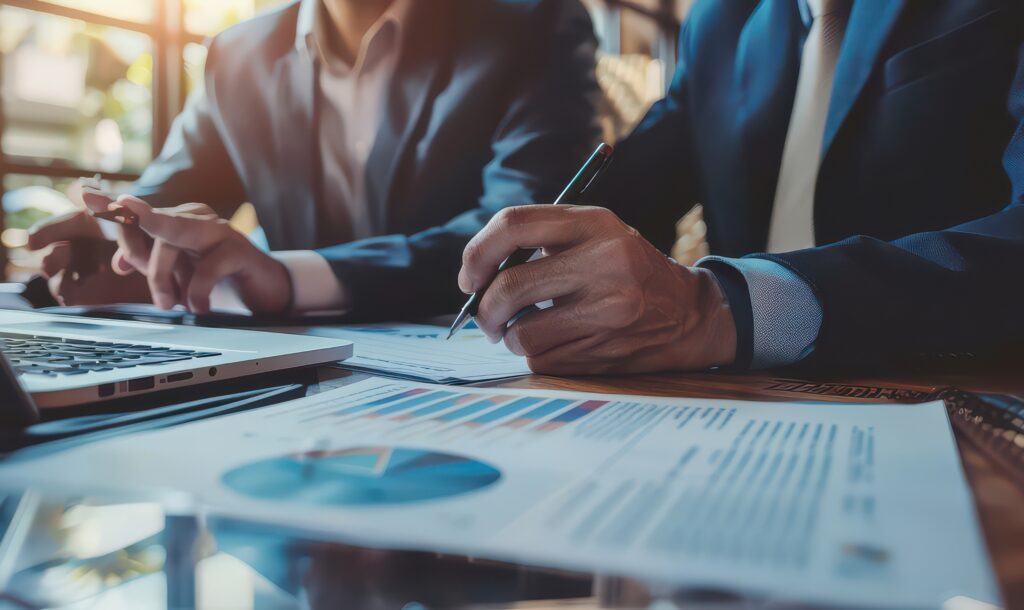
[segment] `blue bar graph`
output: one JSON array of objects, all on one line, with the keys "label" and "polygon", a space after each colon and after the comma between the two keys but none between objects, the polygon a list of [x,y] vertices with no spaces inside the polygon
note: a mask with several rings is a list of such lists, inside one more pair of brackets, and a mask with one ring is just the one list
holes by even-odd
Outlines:
[{"label": "blue bar graph", "polygon": [[453,392],[429,392],[381,409],[369,415],[378,416],[384,416],[400,412],[420,405],[452,396]]},{"label": "blue bar graph", "polygon": [[514,401],[508,404],[491,411],[484,413],[466,424],[481,425],[489,423],[518,412],[544,400],[543,398],[529,397],[525,397]]}]

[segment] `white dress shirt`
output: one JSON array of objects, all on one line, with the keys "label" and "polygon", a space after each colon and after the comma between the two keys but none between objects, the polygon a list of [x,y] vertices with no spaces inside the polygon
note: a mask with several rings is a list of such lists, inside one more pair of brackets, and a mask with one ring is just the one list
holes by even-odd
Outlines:
[{"label": "white dress shirt", "polygon": [[[348,64],[329,49],[329,29],[334,27],[321,0],[302,0],[297,21],[296,50],[308,61],[318,63],[320,67],[316,93],[320,119],[313,131],[318,138],[322,166],[320,192],[325,206],[338,206],[328,212],[342,215],[351,232],[346,238],[356,240],[379,234],[381,227],[373,227],[373,215],[369,209],[364,184],[367,158],[375,143],[380,123],[381,104],[396,67],[401,47],[403,27],[406,21],[411,0],[396,0],[363,36],[352,64]],[[288,270],[292,280],[294,313],[345,309],[349,301],[344,287],[323,257],[311,250],[272,252]]]}]

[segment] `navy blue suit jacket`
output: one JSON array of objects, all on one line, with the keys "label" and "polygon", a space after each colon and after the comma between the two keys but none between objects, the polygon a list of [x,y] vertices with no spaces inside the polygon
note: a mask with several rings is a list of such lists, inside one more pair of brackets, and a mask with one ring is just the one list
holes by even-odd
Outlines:
[{"label": "navy blue suit jacket", "polygon": [[[941,357],[992,354],[1024,345],[1024,283],[1018,279],[1024,256],[1024,5],[1020,0],[855,0],[837,69],[813,211],[817,248],[772,257],[811,284],[823,306],[823,323],[809,362],[832,367],[932,361]],[[655,105],[632,136],[620,144],[614,164],[599,187],[599,199],[666,251],[674,239],[674,221],[694,203],[704,203],[711,252],[723,256],[745,256],[764,249],[806,30],[797,0],[707,0],[696,3],[681,32],[680,65],[667,98]]]},{"label": "navy blue suit jacket", "polygon": [[205,202],[227,217],[244,201],[253,202],[272,249],[319,249],[352,296],[353,315],[362,318],[405,317],[455,311],[465,301],[456,284],[463,247],[496,210],[509,205],[553,200],[600,136],[595,111],[599,93],[593,71],[596,44],[589,17],[578,0],[428,0],[414,3],[396,72],[385,97],[381,128],[367,163],[366,180],[369,207],[386,234],[349,243],[330,224],[330,207],[343,207],[343,202],[323,201],[317,192],[319,160],[314,121],[314,69],[295,47],[297,2],[234,27],[214,39],[208,55],[204,94],[193,98],[174,125],[160,157],[152,163],[135,186],[134,192],[157,206],[193,201]]}]

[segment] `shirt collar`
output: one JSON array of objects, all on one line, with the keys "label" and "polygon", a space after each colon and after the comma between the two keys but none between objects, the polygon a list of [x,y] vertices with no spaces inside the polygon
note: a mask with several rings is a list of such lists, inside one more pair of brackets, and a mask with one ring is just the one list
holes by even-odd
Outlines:
[{"label": "shirt collar", "polygon": [[297,20],[297,26],[295,44],[295,48],[300,51],[309,50],[316,20],[316,15],[319,9],[319,4],[320,0],[301,0]]},{"label": "shirt collar", "polygon": [[[812,26],[816,13],[820,14],[826,5],[827,0],[797,0],[800,16],[806,27],[810,28]],[[833,10],[849,10],[854,0],[844,0],[832,6]]]},{"label": "shirt collar", "polygon": [[[318,23],[321,19],[320,14],[324,10],[321,4],[323,0],[301,0],[297,20],[295,45],[296,49],[307,54],[311,58],[316,57],[322,61],[326,60],[317,40]],[[394,0],[378,20],[367,32],[360,44],[359,56],[364,55],[368,43],[376,36],[378,32],[388,24],[392,24],[396,31],[396,39],[401,40],[404,25],[408,20],[408,16],[411,9],[412,0]]]},{"label": "shirt collar", "polygon": [[798,7],[800,12],[800,15],[805,27],[810,28],[813,23],[813,15],[808,0],[797,0]]}]

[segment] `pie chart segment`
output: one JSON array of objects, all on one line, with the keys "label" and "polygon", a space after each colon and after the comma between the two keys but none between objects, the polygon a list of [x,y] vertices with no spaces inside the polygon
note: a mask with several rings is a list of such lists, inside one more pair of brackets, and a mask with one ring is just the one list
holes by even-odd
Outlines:
[{"label": "pie chart segment", "polygon": [[463,456],[413,448],[361,447],[339,450],[315,451],[269,458],[237,467],[227,472],[222,479],[226,486],[236,492],[252,498],[307,503],[331,506],[356,506],[412,503],[453,497],[482,489],[495,483],[502,477],[500,471],[491,465]]}]

